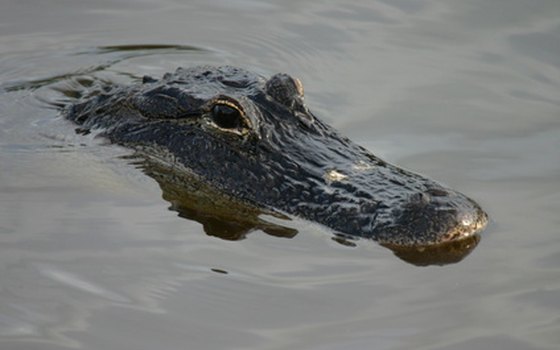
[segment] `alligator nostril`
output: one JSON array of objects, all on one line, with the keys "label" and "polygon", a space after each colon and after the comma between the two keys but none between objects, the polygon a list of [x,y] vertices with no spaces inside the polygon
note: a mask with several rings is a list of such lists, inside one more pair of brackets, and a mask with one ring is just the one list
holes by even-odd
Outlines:
[{"label": "alligator nostril", "polygon": [[443,189],[439,188],[428,188],[430,189],[426,190],[426,193],[434,197],[439,197],[448,196],[449,194],[449,192]]}]

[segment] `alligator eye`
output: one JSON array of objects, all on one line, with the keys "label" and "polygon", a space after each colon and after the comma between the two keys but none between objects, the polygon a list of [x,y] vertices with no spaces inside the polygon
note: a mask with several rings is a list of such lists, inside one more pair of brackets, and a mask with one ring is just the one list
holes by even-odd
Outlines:
[{"label": "alligator eye", "polygon": [[213,122],[219,127],[225,129],[240,129],[243,125],[243,120],[241,112],[239,109],[229,104],[219,103],[212,107],[211,114]]}]

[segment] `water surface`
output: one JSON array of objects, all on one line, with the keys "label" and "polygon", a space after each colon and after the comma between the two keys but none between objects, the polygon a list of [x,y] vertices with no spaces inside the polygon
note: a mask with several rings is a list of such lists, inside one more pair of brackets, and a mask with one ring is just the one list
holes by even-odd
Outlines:
[{"label": "water surface", "polygon": [[[49,0],[34,3],[5,0],[0,5],[0,348],[5,349],[365,349],[557,349],[560,339],[560,242],[558,236],[560,201],[560,16],[559,1],[443,1],[427,0],[361,2],[357,1],[191,1],[187,4],[171,0],[73,2]],[[316,114],[386,160],[433,177],[475,198],[493,218],[476,249],[459,264],[420,267],[408,264],[372,241],[358,241],[355,248],[338,244],[327,229],[296,219],[287,224],[299,233],[290,239],[271,236],[258,229],[239,242],[208,236],[199,222],[179,217],[164,198],[158,184],[126,158],[131,152],[94,137],[75,134],[74,127],[46,102],[73,98],[62,94],[90,77],[125,83],[147,74],[157,76],[179,67],[200,64],[233,64],[267,75],[285,71],[303,80],[308,105]]]}]

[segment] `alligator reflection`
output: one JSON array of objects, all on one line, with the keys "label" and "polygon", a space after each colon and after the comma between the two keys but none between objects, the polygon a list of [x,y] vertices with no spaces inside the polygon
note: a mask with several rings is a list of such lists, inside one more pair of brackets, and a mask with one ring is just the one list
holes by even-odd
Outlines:
[{"label": "alligator reflection", "polygon": [[[135,164],[145,173],[157,181],[163,193],[162,197],[171,204],[170,209],[176,211],[180,217],[199,222],[203,227],[204,232],[208,235],[227,240],[242,240],[251,232],[259,230],[276,237],[293,238],[299,232],[295,229],[268,222],[261,218],[264,214],[290,220],[287,216],[277,213],[249,206],[233,199],[224,198],[223,194],[190,176],[174,171],[169,166],[162,166],[150,161],[140,160],[134,156]],[[396,256],[408,263],[419,266],[454,264],[464,259],[477,245],[480,239],[479,234],[463,239],[433,246],[411,247],[406,247],[384,244],[383,246],[393,251]],[[340,244],[352,247],[356,246],[357,238],[344,235],[334,235],[333,240]]]},{"label": "alligator reflection", "polygon": [[290,219],[284,215],[250,206],[228,198],[221,193],[193,177],[149,161],[140,161],[135,164],[145,173],[157,181],[163,193],[162,197],[171,204],[170,209],[176,211],[180,217],[199,222],[202,226],[206,234],[228,240],[242,240],[251,232],[259,230],[276,237],[292,238],[299,232],[295,229],[290,228],[265,221],[261,216],[266,214],[285,219]]},{"label": "alligator reflection", "polygon": [[433,246],[417,247],[403,247],[384,245],[386,247],[392,250],[396,256],[407,262],[418,266],[439,265],[444,265],[458,263],[471,253],[478,244],[480,240],[480,236],[476,234],[460,240],[458,240]]}]

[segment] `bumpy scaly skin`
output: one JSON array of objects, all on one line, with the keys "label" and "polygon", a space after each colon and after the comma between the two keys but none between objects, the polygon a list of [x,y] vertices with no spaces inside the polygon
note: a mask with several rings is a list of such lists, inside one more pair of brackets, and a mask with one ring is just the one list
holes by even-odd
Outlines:
[{"label": "bumpy scaly skin", "polygon": [[[284,74],[278,74],[268,79],[234,67],[204,67],[180,68],[158,80],[146,76],[141,83],[130,86],[101,86],[65,111],[66,117],[85,128],[102,129],[102,134],[115,143],[141,150],[154,157],[164,158],[231,197],[262,208],[277,210],[320,223],[347,235],[371,238],[385,244],[400,246],[425,246],[469,237],[483,229],[488,217],[474,201],[429,179],[389,164],[339,134],[312,114],[303,103],[303,89],[299,81]],[[240,112],[234,127],[220,127],[213,118],[213,109],[215,105],[231,107]]]}]

